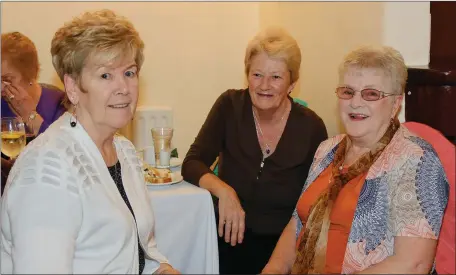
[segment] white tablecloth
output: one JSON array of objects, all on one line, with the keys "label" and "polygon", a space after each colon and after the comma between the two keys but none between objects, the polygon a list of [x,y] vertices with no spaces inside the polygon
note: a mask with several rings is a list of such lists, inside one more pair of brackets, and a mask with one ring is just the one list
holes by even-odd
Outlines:
[{"label": "white tablecloth", "polygon": [[150,196],[155,217],[155,231],[158,249],[163,255],[167,257],[171,265],[185,274],[219,274],[217,232],[213,204],[210,194],[207,190],[200,188],[184,181],[177,184],[166,186],[148,186]]}]

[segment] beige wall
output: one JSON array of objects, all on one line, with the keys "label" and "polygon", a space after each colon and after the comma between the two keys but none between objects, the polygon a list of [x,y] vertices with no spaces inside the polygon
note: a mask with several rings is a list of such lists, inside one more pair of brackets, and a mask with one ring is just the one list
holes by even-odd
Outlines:
[{"label": "beige wall", "polygon": [[366,3],[318,2],[300,3],[280,3],[281,22],[291,33],[297,39],[302,51],[302,59],[300,84],[294,95],[308,102],[313,110],[322,117],[327,127],[328,133],[331,136],[340,132],[339,122],[337,118],[336,97],[333,91],[337,84],[337,67],[344,54],[354,47],[364,43],[381,43],[382,23],[382,11],[383,3],[374,2]]},{"label": "beige wall", "polygon": [[126,16],[134,23],[146,44],[145,54],[146,58],[141,74],[141,91],[139,105],[170,106],[174,109],[174,122],[175,132],[174,143],[181,155],[185,154],[203,122],[210,108],[219,94],[230,88],[240,88],[244,87],[243,66],[243,57],[247,41],[258,31],[258,3],[157,3],[144,2],[128,3],[94,3],[90,2],[44,3],[2,3],[2,32],[19,31],[27,35],[36,43],[42,67],[41,81],[59,83],[51,63],[50,50],[50,42],[55,32],[64,22],[86,10],[109,8]]},{"label": "beige wall", "polygon": [[337,65],[345,53],[357,45],[367,43],[385,43],[397,47],[404,55],[409,65],[427,64],[429,48],[429,2],[413,3],[366,2],[289,2],[171,3],[156,2],[114,3],[79,2],[53,3],[2,2],[2,32],[21,31],[32,39],[37,45],[42,65],[41,81],[58,82],[52,66],[49,53],[50,41],[55,31],[63,22],[84,11],[102,8],[110,8],[130,18],[138,29],[146,44],[146,60],[141,76],[141,86],[140,105],[170,106],[174,109],[175,143],[181,155],[185,154],[197,133],[216,97],[228,88],[240,88],[245,86],[243,71],[243,57],[247,42],[259,29],[271,25],[283,25],[298,41],[302,50],[303,58],[300,82],[293,95],[306,100],[312,109],[324,119],[330,136],[340,132],[336,111],[336,97],[332,94],[337,81]]},{"label": "beige wall", "polygon": [[383,36],[383,43],[399,50],[403,55],[408,66],[419,66],[428,65],[429,61],[430,37],[430,2],[386,2],[384,5]]}]

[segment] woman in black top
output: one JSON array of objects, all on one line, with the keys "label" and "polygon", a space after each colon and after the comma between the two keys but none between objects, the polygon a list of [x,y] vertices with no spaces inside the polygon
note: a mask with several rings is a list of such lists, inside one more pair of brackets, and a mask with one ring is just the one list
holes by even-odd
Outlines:
[{"label": "woman in black top", "polygon": [[[298,81],[301,56],[299,46],[291,36],[281,29],[268,29],[255,37],[248,45],[245,58],[245,69],[250,88],[243,90],[228,90],[217,99],[198,135],[186,156],[182,169],[184,179],[210,191],[217,199],[216,213],[218,217],[220,274],[246,273],[259,274],[267,262],[282,231],[291,217],[318,145],[327,138],[326,128],[321,118],[309,109],[294,102],[289,95]],[[217,177],[209,168],[219,156],[219,173]]]}]

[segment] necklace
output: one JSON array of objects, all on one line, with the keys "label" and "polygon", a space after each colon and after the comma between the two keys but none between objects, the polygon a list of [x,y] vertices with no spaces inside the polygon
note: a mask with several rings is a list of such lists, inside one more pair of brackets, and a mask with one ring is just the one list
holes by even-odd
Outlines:
[{"label": "necklace", "polygon": [[[263,133],[261,126],[253,108],[252,106],[252,109],[255,125],[257,133],[257,135],[261,135],[262,138],[264,142],[264,144],[266,148],[264,152],[263,153],[264,155],[269,156],[271,152],[271,148],[269,144],[270,142],[267,141]],[[285,111],[280,120],[280,123],[282,123],[287,112],[288,111]],[[278,137],[276,138],[280,138],[281,134],[276,136]]]}]

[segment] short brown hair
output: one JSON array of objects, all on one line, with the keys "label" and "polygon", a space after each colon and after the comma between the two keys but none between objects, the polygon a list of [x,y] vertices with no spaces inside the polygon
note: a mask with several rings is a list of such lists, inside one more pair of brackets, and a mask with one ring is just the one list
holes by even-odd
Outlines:
[{"label": "short brown hair", "polygon": [[[115,14],[113,11],[105,9],[93,12],[87,12],[64,24],[64,26],[57,30],[51,43],[51,52],[53,65],[63,83],[64,75],[67,74],[71,76],[79,83],[82,70],[86,63],[88,58],[95,58],[99,63],[103,64],[120,59],[126,55],[132,55],[134,58],[139,71],[143,63],[144,57],[143,53],[144,43],[131,22],[124,17]],[[64,100],[68,105],[68,98]]]},{"label": "short brown hair", "polygon": [[403,94],[405,90],[405,87],[408,75],[407,67],[403,58],[400,52],[393,48],[388,46],[377,46],[370,45],[366,46],[362,46],[352,51],[346,55],[339,68],[339,78],[341,81],[348,69],[353,67],[362,69],[364,68],[379,69],[391,80],[394,91],[393,92],[397,94]]},{"label": "short brown hair", "polygon": [[38,77],[40,68],[37,51],[34,43],[26,36],[19,32],[9,32],[1,35],[1,56],[2,60],[5,60],[19,72],[24,80],[28,82],[35,81]]},{"label": "short brown hair", "polygon": [[271,58],[277,58],[283,60],[287,66],[291,76],[291,83],[296,82],[299,78],[299,74],[301,62],[301,51],[295,39],[287,32],[283,29],[278,27],[269,27],[256,35],[249,43],[247,47],[244,62],[246,76],[249,72],[252,58],[264,52]]}]

